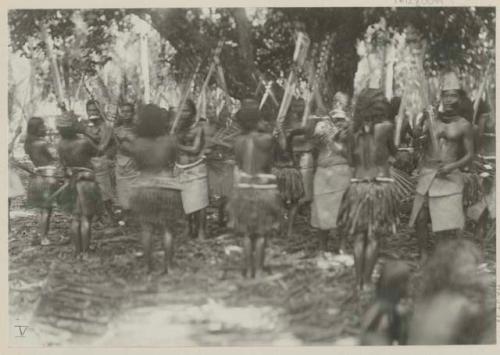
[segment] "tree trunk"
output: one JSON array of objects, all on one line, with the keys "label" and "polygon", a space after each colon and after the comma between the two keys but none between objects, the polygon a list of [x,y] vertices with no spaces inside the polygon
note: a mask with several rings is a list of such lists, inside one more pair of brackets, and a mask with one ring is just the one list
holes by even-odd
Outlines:
[{"label": "tree trunk", "polygon": [[257,87],[257,83],[253,76],[257,70],[254,58],[254,49],[251,40],[251,25],[248,19],[244,8],[232,8],[231,12],[235,20],[237,29],[239,43],[238,50],[241,64],[239,67],[241,72],[237,76],[245,86],[243,90],[245,95],[253,93]]}]

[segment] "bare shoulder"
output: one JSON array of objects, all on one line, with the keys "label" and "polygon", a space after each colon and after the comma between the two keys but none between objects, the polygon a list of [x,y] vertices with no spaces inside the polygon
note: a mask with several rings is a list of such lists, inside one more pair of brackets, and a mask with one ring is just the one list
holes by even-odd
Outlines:
[{"label": "bare shoulder", "polygon": [[269,147],[273,144],[274,140],[272,134],[268,133],[259,133],[255,136],[255,140],[257,144],[261,147],[265,148]]},{"label": "bare shoulder", "polygon": [[459,117],[458,123],[459,123],[461,128],[465,130],[470,130],[472,129],[472,125],[468,120],[463,117]]}]

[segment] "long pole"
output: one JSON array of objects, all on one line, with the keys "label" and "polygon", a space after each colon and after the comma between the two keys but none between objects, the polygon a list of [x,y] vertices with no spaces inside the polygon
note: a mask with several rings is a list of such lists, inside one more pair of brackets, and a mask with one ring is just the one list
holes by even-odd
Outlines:
[{"label": "long pole", "polygon": [[148,39],[147,34],[140,34],[140,49],[141,71],[143,80],[144,88],[144,103],[150,103],[151,99],[150,79],[149,66],[149,54]]},{"label": "long pole", "polygon": [[58,102],[60,104],[64,103],[64,94],[61,82],[61,78],[57,62],[57,59],[53,51],[53,43],[51,35],[48,32],[48,26],[44,23],[41,27],[42,36],[46,45],[48,57],[49,57],[51,66],[54,85]]}]

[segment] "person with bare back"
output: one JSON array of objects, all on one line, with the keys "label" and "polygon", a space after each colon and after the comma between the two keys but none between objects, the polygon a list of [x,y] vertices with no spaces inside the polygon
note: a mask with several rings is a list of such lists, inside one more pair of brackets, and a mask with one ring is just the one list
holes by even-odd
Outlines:
[{"label": "person with bare back", "polygon": [[149,104],[141,108],[137,125],[135,136],[129,135],[122,138],[121,151],[133,158],[136,164],[139,174],[132,186],[130,204],[133,215],[137,217],[141,226],[145,261],[147,265],[148,273],[153,271],[153,238],[155,233],[159,233],[162,239],[164,250],[164,273],[168,273],[173,267],[174,244],[173,225],[183,218],[183,212],[181,193],[181,187],[175,174],[174,169],[177,157],[176,137],[166,134],[163,112],[157,105]]},{"label": "person with bare back", "polygon": [[420,124],[416,126],[414,135],[424,141],[424,155],[420,167],[420,172],[412,212],[410,218],[410,226],[415,226],[419,240],[419,245],[422,262],[427,258],[427,246],[430,235],[428,227],[429,218],[432,224],[432,231],[455,236],[465,227],[465,217],[463,199],[464,180],[460,169],[470,162],[474,154],[473,131],[471,123],[464,118],[458,115],[460,83],[457,76],[452,72],[448,72],[443,77],[442,98],[443,111],[435,119],[433,112],[425,114]]},{"label": "person with bare back", "polygon": [[38,231],[31,241],[33,245],[41,244],[45,246],[50,244],[48,237],[50,222],[53,206],[53,202],[48,200],[51,196],[59,187],[59,181],[57,177],[56,159],[54,158],[49,150],[49,145],[45,138],[46,136],[46,127],[42,118],[38,117],[31,117],[28,122],[27,129],[27,135],[24,146],[25,152],[30,158],[35,168],[34,173],[31,177],[27,192],[27,205],[40,210],[39,227]]},{"label": "person with bare back", "polygon": [[361,291],[366,286],[370,286],[373,270],[377,260],[379,244],[379,240],[384,233],[394,233],[399,212],[397,190],[390,172],[389,157],[394,156],[396,152],[394,144],[394,125],[387,120],[389,112],[389,104],[383,92],[378,89],[365,88],[358,96],[348,140],[348,158],[354,174],[350,184],[343,196],[337,222],[341,232],[354,238],[354,256],[357,288]]},{"label": "person with bare back", "polygon": [[188,99],[182,108],[177,135],[177,146],[179,150],[178,159],[176,166],[177,173],[182,184],[182,197],[185,213],[188,217],[188,226],[190,236],[196,238],[203,239],[207,236],[206,229],[206,208],[209,204],[208,191],[208,174],[203,151],[205,144],[205,139],[203,127],[195,121],[196,115],[196,108],[195,104],[192,100]]},{"label": "person with bare back", "polygon": [[94,216],[101,214],[103,208],[102,203],[101,191],[96,180],[95,174],[92,168],[91,159],[98,154],[98,147],[87,137],[81,134],[82,130],[72,112],[67,112],[57,119],[57,128],[61,136],[58,146],[58,152],[61,163],[65,170],[66,181],[65,185],[57,197],[57,201],[62,210],[72,214],[71,230],[73,241],[75,248],[75,256],[80,256],[87,253],[90,247],[92,222]]},{"label": "person with bare back", "polygon": [[257,131],[260,118],[258,102],[252,99],[244,99],[241,108],[236,115],[236,119],[242,130],[242,134],[236,138],[234,146],[236,166],[234,193],[228,205],[228,213],[230,217],[230,225],[236,233],[243,236],[244,262],[244,269],[243,273],[245,277],[254,277],[259,276],[263,273],[266,244],[271,233],[279,226],[281,207],[280,195],[277,186],[276,176],[271,174],[273,162],[275,140],[271,134]]}]

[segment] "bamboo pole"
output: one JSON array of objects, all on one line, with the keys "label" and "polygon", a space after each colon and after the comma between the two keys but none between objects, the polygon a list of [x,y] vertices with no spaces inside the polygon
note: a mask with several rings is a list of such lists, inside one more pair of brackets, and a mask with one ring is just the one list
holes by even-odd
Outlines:
[{"label": "bamboo pole", "polygon": [[150,103],[151,101],[150,75],[149,68],[149,54],[148,39],[147,34],[143,33],[140,36],[140,53],[141,71],[144,87],[144,103]]},{"label": "bamboo pole", "polygon": [[53,43],[52,38],[48,31],[48,26],[44,22],[41,26],[42,37],[46,45],[47,51],[51,66],[53,79],[53,83],[55,88],[57,100],[60,105],[64,103],[64,97],[65,97],[61,82],[61,78],[58,65],[57,60],[53,51]]},{"label": "bamboo pole", "polygon": [[475,99],[473,109],[474,107],[473,114],[473,124],[475,124],[477,119],[477,115],[481,98],[482,97],[488,82],[488,74],[490,70],[492,63],[492,59],[490,59],[484,73],[482,81]]},{"label": "bamboo pole", "polygon": [[195,70],[193,72],[190,78],[187,82],[182,94],[173,123],[170,132],[170,134],[174,134],[178,124],[180,118],[182,113],[182,110],[186,102],[192,85],[201,65],[202,60],[199,60]]}]

